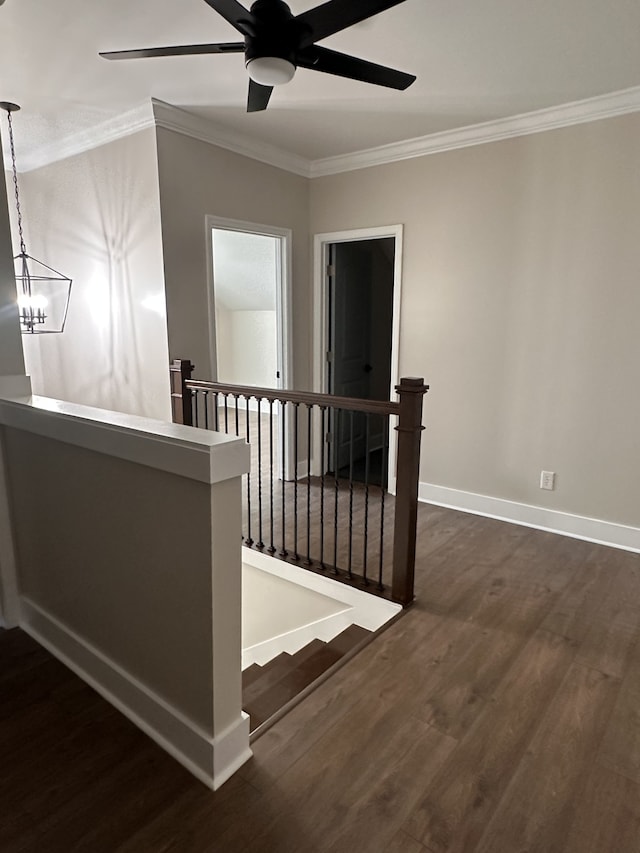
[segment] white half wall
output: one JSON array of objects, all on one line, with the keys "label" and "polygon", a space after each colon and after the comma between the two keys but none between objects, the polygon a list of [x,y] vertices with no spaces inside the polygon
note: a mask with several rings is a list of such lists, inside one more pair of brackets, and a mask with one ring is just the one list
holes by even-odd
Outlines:
[{"label": "white half wall", "polygon": [[241,476],[249,467],[249,447],[241,440],[185,427],[34,397],[0,401],[0,439],[10,508],[0,503],[0,532],[8,522],[13,531],[20,626],[69,666],[211,788],[217,788],[250,756],[248,719],[241,709]]}]

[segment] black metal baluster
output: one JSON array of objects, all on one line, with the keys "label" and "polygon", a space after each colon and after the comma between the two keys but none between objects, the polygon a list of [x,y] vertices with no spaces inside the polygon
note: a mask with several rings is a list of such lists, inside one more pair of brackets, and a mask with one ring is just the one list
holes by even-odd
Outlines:
[{"label": "black metal baluster", "polygon": [[267,550],[270,554],[274,554],[276,550],[274,543],[274,480],[273,476],[274,460],[273,425],[273,400],[269,398],[269,468],[270,490],[270,544]]},{"label": "black metal baluster", "polygon": [[338,537],[338,514],[339,492],[339,478],[338,474],[339,460],[339,443],[338,439],[339,433],[340,409],[334,409],[334,425],[335,429],[332,438],[332,444],[334,471],[334,539],[333,570],[335,575],[339,574],[337,563]]},{"label": "black metal baluster", "polygon": [[326,406],[321,406],[321,454],[320,458],[321,470],[320,514],[320,565],[321,569],[325,570],[324,559],[324,508],[325,468],[325,456],[326,434]]},{"label": "black metal baluster", "polygon": [[286,489],[285,491],[286,480],[286,402],[281,400],[281,462],[282,484],[282,498],[281,502],[282,514],[282,544],[279,556],[284,559],[289,555],[286,549]]},{"label": "black metal baluster", "polygon": [[199,425],[198,398],[199,390],[195,389],[193,392],[194,408],[194,427],[198,427]]},{"label": "black metal baluster", "polygon": [[219,406],[219,396],[218,392],[215,392],[214,397],[214,415],[215,431],[219,431],[219,414],[218,410]]},{"label": "black metal baluster", "polygon": [[389,415],[383,415],[383,452],[381,478],[381,510],[380,533],[380,553],[378,577],[378,588],[381,592],[384,588],[382,580],[383,574],[384,552],[384,519],[385,505],[386,483],[386,477],[388,454]]},{"label": "black metal baluster", "polygon": [[257,549],[264,550],[263,533],[262,510],[262,436],[261,413],[261,397],[256,397],[258,406],[257,415],[257,432],[258,454],[258,533],[259,539],[257,545]]},{"label": "black metal baluster", "polygon": [[209,393],[206,389],[203,393],[204,397],[204,428],[208,430],[209,428],[209,414],[208,409]]},{"label": "black metal baluster", "polygon": [[348,550],[348,575],[351,581],[353,577],[352,572],[352,556],[353,534],[353,476],[354,454],[353,446],[354,444],[354,412],[350,410],[349,414],[350,418],[349,431],[349,527]]},{"label": "black metal baluster", "polygon": [[[253,540],[251,536],[251,471],[249,471],[246,476],[247,476],[247,535],[245,542],[250,548],[253,544]],[[249,406],[249,396],[245,397],[246,403],[246,440],[250,445],[250,429]]]},{"label": "black metal baluster", "polygon": [[191,423],[194,427],[196,425],[197,415],[197,404],[196,391],[192,390],[190,395],[191,403]]},{"label": "black metal baluster", "polygon": [[307,403],[307,515],[306,519],[307,527],[307,550],[305,564],[310,567],[312,563],[310,556],[310,542],[311,520],[311,461],[312,439],[312,423],[311,418],[312,406]]},{"label": "black metal baluster", "polygon": [[363,565],[363,578],[365,586],[369,584],[367,576],[368,538],[369,490],[370,466],[369,450],[370,434],[370,413],[366,413],[365,432],[365,482],[364,486],[365,492],[364,523]]},{"label": "black metal baluster", "polygon": [[298,479],[297,475],[298,463],[298,425],[299,403],[294,403],[295,422],[294,423],[294,560],[299,561],[298,546]]},{"label": "black metal baluster", "polygon": [[225,430],[225,434],[228,434],[228,394],[224,393],[224,418]]},{"label": "black metal baluster", "polygon": [[235,407],[235,433],[238,438],[239,436],[239,405],[238,407],[239,395],[234,393]]}]

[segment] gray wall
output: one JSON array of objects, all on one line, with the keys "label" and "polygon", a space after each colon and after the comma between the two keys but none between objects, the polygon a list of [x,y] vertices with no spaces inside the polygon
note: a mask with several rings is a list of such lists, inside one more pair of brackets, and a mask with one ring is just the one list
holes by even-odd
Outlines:
[{"label": "gray wall", "polygon": [[19,326],[14,266],[6,195],[0,186],[0,376],[20,375],[25,373],[25,367]]},{"label": "gray wall", "polygon": [[[425,376],[432,389],[427,397],[421,481],[635,526],[640,526],[640,458],[637,435],[640,418],[640,335],[637,330],[640,313],[640,172],[638,165],[640,117],[638,114],[313,180],[311,187],[311,229],[313,233],[400,223],[405,227],[401,319],[400,374]],[[537,487],[541,468],[558,472],[557,491],[544,493]]]},{"label": "gray wall", "polygon": [[[208,376],[212,347],[208,310],[205,214],[293,228],[294,386],[309,387],[311,358],[310,239],[313,233],[404,223],[400,374],[423,375],[432,387],[426,405],[422,482],[640,527],[640,470],[635,435],[639,418],[640,338],[635,329],[640,306],[637,272],[640,267],[640,174],[637,168],[640,118],[637,114],[308,181],[278,169],[164,129],[156,130],[170,356],[192,358],[200,377]],[[133,162],[145,172],[144,191],[132,186],[121,235],[138,234],[136,210],[146,211],[147,232],[159,223],[153,204],[154,157],[147,132],[38,171],[38,180],[55,175],[39,192],[50,221],[52,199],[61,200],[78,175],[95,208],[93,226],[100,220],[101,195],[87,179],[87,164],[116,160],[123,184]],[[90,378],[101,363],[83,369],[77,357],[91,352],[100,336],[77,337],[71,361],[55,354],[36,365]],[[100,246],[98,267],[104,274],[105,260],[117,258],[120,246],[79,225],[79,234],[93,234],[97,241],[73,242],[73,254],[91,255],[93,244]],[[101,374],[99,385],[112,386],[120,343],[115,329],[128,329],[126,315],[113,324],[107,375]],[[47,243],[54,261],[67,270],[70,231],[53,229],[59,240]],[[555,470],[559,476],[554,493],[538,489],[540,470]],[[161,322],[156,328],[158,383],[164,383]],[[159,260],[160,242],[149,239],[147,251]],[[113,206],[107,221],[120,222],[119,210]]]},{"label": "gray wall", "polygon": [[207,276],[207,262],[205,220],[206,214],[293,230],[292,310],[293,316],[293,352],[294,374],[291,384],[299,388],[308,387],[311,344],[309,334],[310,323],[309,180],[279,169],[159,127],[157,134],[165,276],[168,313],[169,350],[172,358],[189,358],[196,364],[196,377],[209,378],[211,360]]}]

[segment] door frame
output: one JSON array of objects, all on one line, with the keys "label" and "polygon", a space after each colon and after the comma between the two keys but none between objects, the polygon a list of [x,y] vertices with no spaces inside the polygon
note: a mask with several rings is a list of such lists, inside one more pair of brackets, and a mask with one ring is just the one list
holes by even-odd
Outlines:
[{"label": "door frame", "polygon": [[[357,242],[391,237],[395,239],[392,328],[391,375],[389,399],[394,399],[396,395],[395,388],[399,381],[399,350],[403,241],[403,224],[372,227],[314,234],[313,268],[313,390],[319,393],[327,393],[328,374],[326,357],[329,335],[328,298],[328,278],[327,273],[329,244],[344,242]],[[389,430],[388,491],[393,495],[396,490],[396,433],[394,429]],[[320,460],[315,452],[313,463],[313,474],[320,475]],[[318,426],[313,447],[319,447],[320,431]]]},{"label": "door frame", "polygon": [[[293,374],[292,311],[292,244],[293,234],[292,229],[206,214],[205,222],[207,269],[208,341],[210,374],[213,381],[217,381],[217,350],[215,318],[215,292],[212,229],[217,229],[243,232],[280,239],[280,251],[277,257],[280,274],[276,276],[277,368],[280,374],[277,387],[283,390],[290,388]],[[289,411],[284,425],[278,417],[278,447],[282,439],[282,428],[285,434],[285,480],[291,480],[296,469],[293,458],[293,445],[290,439],[292,432],[292,413]]]},{"label": "door frame", "polygon": [[213,265],[213,251],[212,230],[216,229],[241,232],[280,239],[280,251],[277,256],[279,267],[276,283],[277,357],[277,369],[280,375],[277,387],[283,389],[289,388],[292,377],[292,366],[293,350],[291,338],[292,322],[292,230],[275,226],[226,218],[207,214],[205,220],[207,263],[207,284],[209,365],[211,379],[217,382],[217,346],[215,328],[215,287]]}]

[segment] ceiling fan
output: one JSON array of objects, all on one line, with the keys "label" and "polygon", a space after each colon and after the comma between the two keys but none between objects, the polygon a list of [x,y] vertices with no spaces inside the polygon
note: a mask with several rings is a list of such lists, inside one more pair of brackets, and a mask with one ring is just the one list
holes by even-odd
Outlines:
[{"label": "ceiling fan", "polygon": [[400,90],[408,88],[415,80],[415,76],[316,45],[316,42],[397,5],[405,0],[330,0],[295,17],[284,0],[256,0],[248,11],[236,0],[204,0],[242,34],[245,41],[101,52],[100,56],[109,59],[128,59],[209,54],[244,53],[249,79],[247,112],[266,110],[274,86],[289,82],[300,67]]}]

